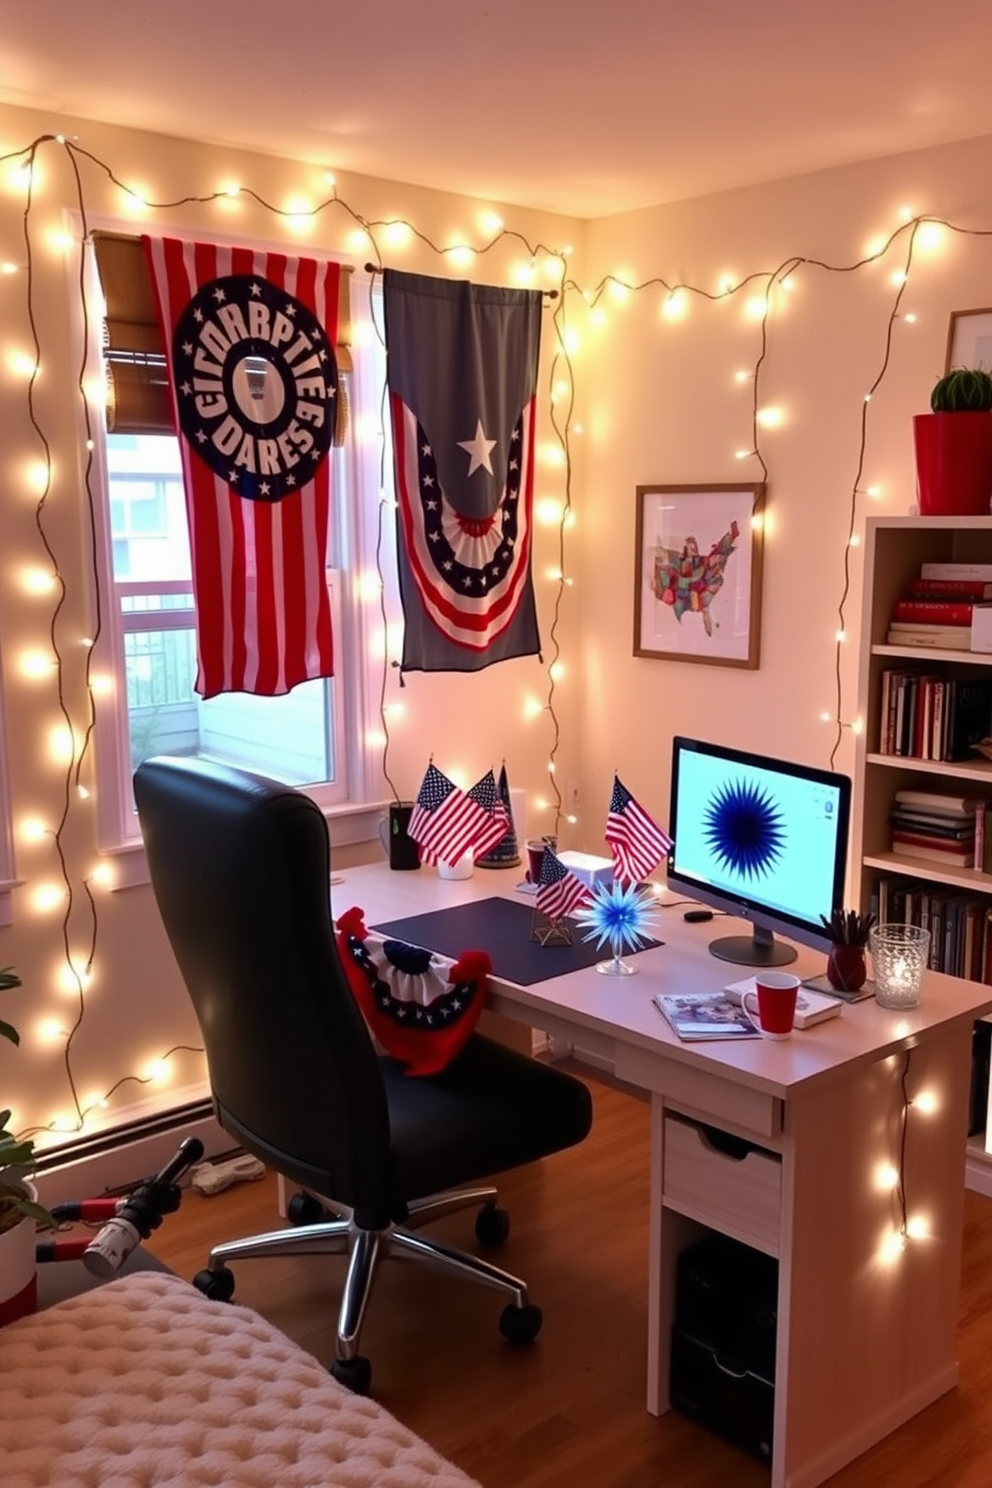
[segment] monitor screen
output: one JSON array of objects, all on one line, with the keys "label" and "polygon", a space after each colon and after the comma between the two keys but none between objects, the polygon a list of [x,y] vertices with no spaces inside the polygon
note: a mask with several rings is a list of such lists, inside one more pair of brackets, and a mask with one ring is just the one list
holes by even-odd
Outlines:
[{"label": "monitor screen", "polygon": [[851,781],[844,775],[677,736],[673,741],[669,835],[674,839],[668,862],[667,882],[704,903],[752,921],[752,935],[721,937],[709,946],[715,956],[746,965],[781,965],[795,958],[795,949],[774,939],[774,931],[806,944],[825,948],[830,939],[820,919],[843,905],[850,807]]}]

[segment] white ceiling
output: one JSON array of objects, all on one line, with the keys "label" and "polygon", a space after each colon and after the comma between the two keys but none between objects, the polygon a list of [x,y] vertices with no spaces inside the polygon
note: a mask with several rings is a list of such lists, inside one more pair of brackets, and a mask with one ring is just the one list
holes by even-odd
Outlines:
[{"label": "white ceiling", "polygon": [[607,0],[374,0],[347,6],[333,0],[4,0],[0,6],[0,100],[63,116],[73,115],[321,163],[337,172],[354,172],[589,218],[992,132],[992,0]]}]

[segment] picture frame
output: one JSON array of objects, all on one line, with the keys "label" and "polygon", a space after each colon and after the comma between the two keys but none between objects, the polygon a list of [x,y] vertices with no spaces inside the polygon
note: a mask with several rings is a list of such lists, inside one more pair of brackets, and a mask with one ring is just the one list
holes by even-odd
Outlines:
[{"label": "picture frame", "polygon": [[945,374],[954,368],[981,369],[992,373],[992,307],[979,309],[952,311],[949,323],[944,370]]},{"label": "picture frame", "polygon": [[765,483],[719,483],[708,485],[639,485],[636,489],[636,516],[633,655],[641,657],[752,669],[759,668]]}]

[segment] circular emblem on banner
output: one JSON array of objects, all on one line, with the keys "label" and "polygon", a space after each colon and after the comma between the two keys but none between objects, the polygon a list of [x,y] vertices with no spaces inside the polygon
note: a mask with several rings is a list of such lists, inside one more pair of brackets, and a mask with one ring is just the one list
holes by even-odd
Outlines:
[{"label": "circular emblem on banner", "polygon": [[173,368],[181,430],[190,445],[219,477],[242,497],[274,503],[310,481],[331,447],[336,411],[337,367],[333,348],[315,314],[298,299],[259,276],[235,275],[218,278],[201,287],[182,312],[173,337]]}]

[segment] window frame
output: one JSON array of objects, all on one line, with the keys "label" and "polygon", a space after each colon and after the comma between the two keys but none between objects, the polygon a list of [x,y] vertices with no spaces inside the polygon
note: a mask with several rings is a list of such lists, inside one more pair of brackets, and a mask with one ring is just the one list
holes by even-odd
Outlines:
[{"label": "window frame", "polygon": [[[343,761],[347,785],[344,791],[329,781],[300,787],[318,803],[328,821],[333,847],[376,841],[385,800],[379,705],[382,661],[374,656],[374,628],[381,623],[378,595],[373,606],[363,592],[360,573],[376,566],[377,543],[383,563],[394,540],[390,523],[386,543],[381,542],[376,510],[381,499],[380,476],[382,469],[381,386],[374,387],[373,369],[359,349],[349,380],[352,425],[345,445],[331,454],[347,466],[347,511],[331,510],[336,527],[337,568],[328,570],[336,660],[334,723],[335,760]],[[96,726],[92,748],[99,850],[116,858],[115,883],[120,888],[149,881],[132,795],[123,636],[126,629],[145,628],[148,612],[121,612],[120,590],[140,582],[114,579],[110,515],[106,407],[102,396],[89,394],[92,448],[87,450],[93,522],[93,558],[89,571],[91,614],[101,613],[100,632],[93,646],[92,670]],[[102,342],[102,292],[92,243],[83,243],[83,223],[78,213],[66,211],[66,225],[83,252],[85,311],[79,295],[79,264],[65,256],[75,345],[81,358],[85,349],[88,382],[96,388],[104,366]],[[354,341],[365,345],[375,330],[369,273],[352,260]],[[360,450],[355,426],[368,424],[374,412],[379,425],[379,449]],[[88,229],[136,235],[133,221],[92,217]],[[156,630],[188,624],[187,610],[156,611]],[[388,624],[400,615],[397,588],[385,583]],[[255,247],[277,252],[296,251],[293,244],[252,240]],[[205,235],[161,225],[157,230],[192,242]],[[244,238],[211,232],[212,240],[241,246]],[[183,586],[183,580],[154,583],[156,593]],[[80,448],[86,450],[86,430],[81,431]],[[347,263],[345,256],[319,255]],[[85,495],[84,473],[81,469],[81,493]]]}]

